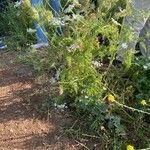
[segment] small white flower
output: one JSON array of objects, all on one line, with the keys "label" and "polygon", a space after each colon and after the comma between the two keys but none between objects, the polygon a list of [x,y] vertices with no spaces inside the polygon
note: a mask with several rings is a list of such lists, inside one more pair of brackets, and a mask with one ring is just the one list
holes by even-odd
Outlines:
[{"label": "small white flower", "polygon": [[57,107],[57,103],[54,103],[54,107]]},{"label": "small white flower", "polygon": [[97,61],[92,61],[92,64],[96,67],[98,68],[102,66],[103,64]]},{"label": "small white flower", "polygon": [[57,82],[55,78],[53,76],[50,80],[51,84],[55,84]]},{"label": "small white flower", "polygon": [[146,70],[150,69],[150,63],[146,63],[148,64],[143,65],[144,70]]},{"label": "small white flower", "polygon": [[30,33],[35,33],[37,31],[34,29],[29,28],[28,30],[27,28],[27,32]]},{"label": "small white flower", "polygon": [[147,65],[143,65],[144,70],[147,70],[148,68],[148,66]]},{"label": "small white flower", "polygon": [[132,0],[129,0],[129,3],[132,3]]},{"label": "small white flower", "polygon": [[55,67],[55,63],[56,62],[52,63],[51,67]]},{"label": "small white flower", "polygon": [[57,26],[64,25],[64,22],[60,19],[62,18],[54,17],[53,18],[51,21],[51,24]]},{"label": "small white flower", "polygon": [[70,16],[66,15],[63,17],[63,20],[64,22],[69,21],[71,20]]},{"label": "small white flower", "polygon": [[120,26],[122,25],[115,20],[116,19],[111,18],[113,23],[118,26]]},{"label": "small white flower", "polygon": [[88,96],[85,96],[86,99],[88,99]]},{"label": "small white flower", "polygon": [[30,46],[29,42],[28,44],[27,42],[26,46]]},{"label": "small white flower", "polygon": [[62,109],[66,108],[65,107],[65,104],[61,104],[63,105],[57,105],[57,108]]},{"label": "small white flower", "polygon": [[124,11],[123,10],[122,7],[118,6],[120,7],[118,7],[120,12]]},{"label": "small white flower", "polygon": [[103,90],[105,90],[106,92],[107,88],[103,86]]},{"label": "small white flower", "polygon": [[69,47],[67,47],[68,52],[72,52],[81,47],[77,44],[73,44]]},{"label": "small white flower", "polygon": [[56,107],[59,109],[63,109],[67,108],[66,103],[62,104],[55,104],[55,108]]},{"label": "small white flower", "polygon": [[122,43],[122,45],[121,45],[123,49],[127,49],[128,47],[127,43]]},{"label": "small white flower", "polygon": [[68,13],[72,12],[72,11],[74,7],[74,5],[69,5],[64,11],[64,13]]},{"label": "small white flower", "polygon": [[69,48],[74,49],[80,48],[78,44],[72,44],[74,45],[70,45],[72,46]]},{"label": "small white flower", "polygon": [[140,59],[137,57],[134,59],[138,61]]},{"label": "small white flower", "polygon": [[15,8],[20,6],[22,2],[23,1],[19,1],[15,2],[14,8],[15,6]]},{"label": "small white flower", "polygon": [[97,6],[93,3],[91,4],[91,8],[94,10],[96,7]]},{"label": "small white flower", "polygon": [[105,127],[103,126],[100,127],[101,130],[105,130]]},{"label": "small white flower", "polygon": [[78,14],[73,14],[72,17],[73,20],[79,20],[83,18],[84,17]]},{"label": "small white flower", "polygon": [[81,3],[80,5],[79,0],[74,0],[73,4],[76,6],[81,6]]},{"label": "small white flower", "polygon": [[56,79],[59,80],[60,74],[60,70],[57,70],[56,75]]}]

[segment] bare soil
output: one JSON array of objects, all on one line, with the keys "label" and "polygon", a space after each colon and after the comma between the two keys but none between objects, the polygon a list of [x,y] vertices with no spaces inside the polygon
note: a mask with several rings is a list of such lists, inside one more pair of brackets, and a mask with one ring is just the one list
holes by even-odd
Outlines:
[{"label": "bare soil", "polygon": [[49,97],[50,91],[53,92],[53,90],[49,83],[47,82],[45,76],[43,81],[41,83],[42,77],[38,79],[34,76],[30,67],[16,61],[17,60],[18,52],[0,52],[0,150],[78,150],[80,149],[77,143],[73,139],[69,139],[64,133],[64,127],[71,123],[72,123],[72,118],[69,113],[55,109],[51,109],[45,113],[42,113],[37,110],[37,106],[43,103]]}]

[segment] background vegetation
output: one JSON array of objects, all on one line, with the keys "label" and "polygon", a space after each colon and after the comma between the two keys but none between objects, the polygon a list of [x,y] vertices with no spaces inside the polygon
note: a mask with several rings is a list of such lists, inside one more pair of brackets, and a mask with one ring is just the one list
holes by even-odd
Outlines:
[{"label": "background vegetation", "polygon": [[[120,0],[98,0],[98,2],[95,6],[88,1],[81,1],[80,4],[75,1],[62,1],[62,14],[59,19],[54,18],[49,10],[49,6],[46,2],[43,15],[43,22],[46,26],[47,34],[49,38],[49,47],[44,49],[33,49],[28,46],[36,42],[35,33],[27,32],[30,28],[34,29],[33,23],[35,20],[39,22],[38,14],[42,11],[38,9],[38,11],[31,7],[31,3],[27,0],[25,0],[20,7],[15,7],[11,2],[9,5],[0,15],[0,32],[9,37],[5,40],[10,50],[13,49],[25,51],[24,55],[20,58],[25,62],[32,66],[37,73],[55,71],[55,76],[53,79],[54,84],[59,84],[60,94],[53,98],[53,103],[61,104],[69,109],[79,118],[72,128],[66,130],[67,133],[75,138],[83,137],[85,133],[89,135],[93,135],[101,138],[104,149],[113,149],[115,150],[126,149],[127,145],[134,145],[135,148],[140,149],[150,147],[150,121],[149,117],[150,113],[150,59],[142,56],[135,57],[132,53],[127,53],[124,63],[121,65],[115,62],[118,45],[120,41],[120,32],[123,17],[131,13],[128,1]],[[63,30],[63,34],[59,35],[55,32],[59,26],[61,26]],[[128,38],[130,34],[127,29],[125,37]]]}]

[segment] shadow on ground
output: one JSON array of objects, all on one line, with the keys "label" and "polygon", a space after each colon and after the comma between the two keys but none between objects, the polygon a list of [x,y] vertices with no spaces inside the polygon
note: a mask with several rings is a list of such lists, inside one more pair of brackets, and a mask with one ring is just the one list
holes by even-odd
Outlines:
[{"label": "shadow on ground", "polygon": [[43,150],[43,149],[58,150],[72,150],[76,149],[75,143],[69,139],[65,136],[63,128],[68,125],[72,123],[72,118],[67,112],[54,109],[42,113],[37,110],[38,106],[42,104],[49,98],[49,94],[53,93],[57,91],[57,87],[51,87],[50,83],[46,80],[45,76],[39,80],[40,79],[36,79],[31,70],[28,66],[22,65],[21,63],[15,62],[17,57],[18,53],[14,52],[0,52],[0,149],[19,149],[34,150],[38,149]]}]

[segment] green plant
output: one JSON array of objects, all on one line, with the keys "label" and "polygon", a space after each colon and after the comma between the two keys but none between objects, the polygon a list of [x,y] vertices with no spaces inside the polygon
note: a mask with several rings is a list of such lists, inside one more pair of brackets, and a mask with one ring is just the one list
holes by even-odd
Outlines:
[{"label": "green plant", "polygon": [[[43,17],[44,18],[43,23],[46,25],[50,21],[52,17],[52,13],[44,8],[43,9],[42,14],[40,9],[35,9],[35,8],[31,6],[31,2],[28,0],[24,0],[20,6],[14,6],[14,3],[8,1],[8,5],[5,10],[3,10],[0,14],[0,21],[1,19],[0,26],[0,32],[4,34],[3,36],[7,36],[6,41],[7,46],[8,44],[9,49],[21,49],[26,47],[30,45],[35,42],[36,38],[35,31],[32,29],[34,29],[34,21],[39,22],[39,15],[40,13]],[[32,32],[31,34],[30,30],[33,30]]]},{"label": "green plant", "polygon": [[[63,1],[63,5],[64,9],[73,4],[73,9],[69,10],[70,16],[64,14],[59,18],[63,23],[63,33],[60,37],[54,32],[58,25],[58,19],[52,23],[46,22],[46,26],[48,33],[50,45],[47,49],[39,49],[41,50],[30,49],[26,52],[26,56],[24,60],[34,68],[38,72],[49,71],[53,68],[61,70],[57,80],[59,84],[60,94],[56,99],[55,97],[56,102],[66,105],[79,117],[79,125],[75,126],[68,131],[73,136],[76,134],[78,138],[82,136],[82,132],[89,132],[97,136],[102,136],[107,149],[123,149],[132,142],[137,148],[140,148],[148,146],[149,140],[149,127],[148,122],[150,93],[149,95],[150,83],[149,76],[150,72],[149,65],[150,60],[144,57],[134,60],[134,56],[130,52],[125,54],[125,62],[120,68],[113,65],[116,55],[121,38],[127,39],[132,37],[127,28],[124,29],[127,31],[124,37],[120,37],[120,28],[122,25],[122,17],[126,16],[131,11],[127,2],[127,9],[125,9],[126,1],[120,0],[99,0],[99,7],[95,10],[91,9],[89,1],[83,1],[80,6],[73,2],[75,1]],[[24,21],[32,24],[33,19],[38,22],[38,17],[35,12],[34,18],[25,19]],[[18,32],[13,32],[15,36],[19,36],[22,29],[20,27]],[[26,34],[26,26],[22,35]],[[17,11],[18,11],[18,8],[13,8]],[[121,10],[117,8],[121,6]],[[13,20],[11,22],[13,25]]]},{"label": "green plant", "polygon": [[14,4],[10,2],[5,10],[1,12],[0,16],[2,21],[1,20],[0,30],[7,36],[8,36],[7,40],[7,44],[8,46],[16,49],[20,49],[20,46],[24,47],[33,37],[28,34],[30,33],[27,33],[27,30],[31,24],[31,22],[29,22],[30,18],[28,17],[24,18],[22,15],[21,8],[19,7],[14,7]]},{"label": "green plant", "polygon": [[150,87],[150,81],[149,77],[150,73],[150,59],[143,56],[141,57],[139,57],[135,59],[131,68],[131,72],[133,73],[132,75],[133,81],[133,85],[135,89],[134,95],[135,93],[135,98],[137,99],[139,104],[140,104],[141,100],[145,100],[147,104],[149,103],[150,95],[149,91]]},{"label": "green plant", "polygon": [[[109,133],[107,133],[110,137],[114,137],[117,142],[124,146],[123,139],[126,143],[130,141],[134,140],[128,137],[133,137],[133,134],[136,134],[138,138],[136,140],[140,139],[143,147],[148,144],[148,140],[144,141],[147,136],[144,136],[145,128],[149,129],[148,128],[148,124],[145,122],[136,129],[136,125],[138,118],[138,113],[149,114],[146,112],[144,112],[142,107],[137,107],[138,103],[135,99],[138,99],[133,94],[138,91],[139,94],[140,87],[137,88],[137,84],[136,79],[141,83],[138,77],[133,77],[136,72],[128,73],[132,67],[133,59],[131,53],[128,53],[125,58],[125,67],[117,68],[112,65],[112,63],[115,58],[119,41],[119,31],[118,24],[110,18],[112,17],[119,20],[118,16],[123,14],[113,13],[108,17],[107,9],[103,6],[100,12],[93,15],[89,13],[83,18],[81,18],[75,23],[72,21],[68,27],[69,33],[65,38],[60,41],[61,47],[64,52],[64,65],[62,69],[61,78],[60,77],[61,90],[63,90],[64,101],[70,106],[78,112],[79,115],[84,114],[86,127],[93,131],[97,134],[100,134],[100,127],[104,126]],[[107,97],[108,93],[113,93],[116,98],[116,102],[113,104],[107,102]],[[102,44],[96,41],[97,34],[101,34],[104,38],[108,40],[106,45],[104,41]],[[132,133],[129,134],[130,130],[129,123],[134,125]],[[127,32],[124,38],[128,38],[131,34]],[[143,89],[145,92],[140,91],[143,94],[147,94],[149,93]],[[135,69],[139,72],[143,71],[140,69],[142,68]],[[117,1],[113,1],[113,8],[115,5]],[[142,73],[141,80],[146,75]],[[142,82],[146,84],[148,78]],[[144,114],[140,121],[142,122],[144,119]],[[136,83],[136,89],[134,84],[134,80]],[[148,85],[144,87],[148,90]],[[132,111],[134,112],[131,116]],[[149,95],[148,94],[147,99],[148,99]],[[130,120],[128,117],[132,118]],[[139,147],[141,145],[136,145]],[[132,115],[136,118],[133,118]],[[110,144],[112,147],[114,146]]]}]

